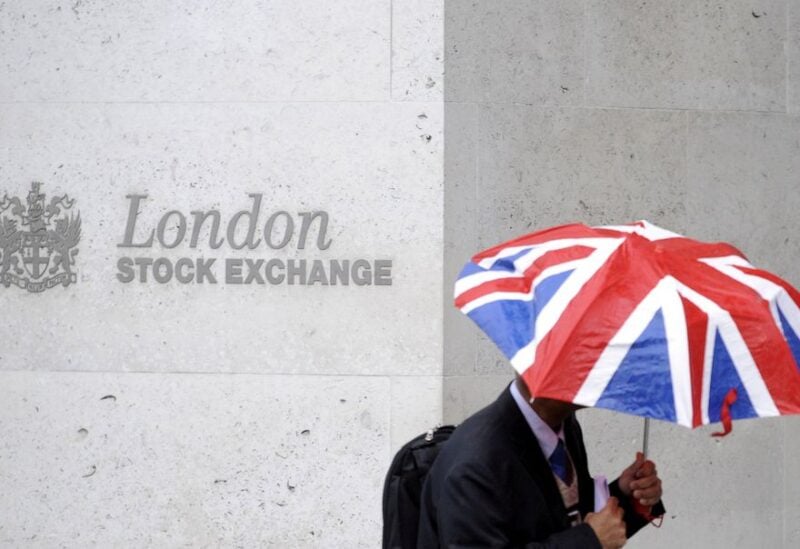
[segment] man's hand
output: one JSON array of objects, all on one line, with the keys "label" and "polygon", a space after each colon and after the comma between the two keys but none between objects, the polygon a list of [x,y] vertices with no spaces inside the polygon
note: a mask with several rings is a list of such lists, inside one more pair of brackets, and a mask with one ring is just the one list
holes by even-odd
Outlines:
[{"label": "man's hand", "polygon": [[655,464],[649,460],[645,460],[642,452],[637,452],[636,459],[634,463],[623,471],[618,480],[619,489],[627,496],[639,501],[640,504],[649,509],[661,499],[662,495],[662,490],[661,481],[658,477]]},{"label": "man's hand", "polygon": [[610,497],[605,507],[599,513],[587,513],[585,520],[594,531],[601,544],[604,549],[617,549],[623,547],[626,542],[626,526],[623,518],[624,510],[619,507],[618,500],[614,497]]}]

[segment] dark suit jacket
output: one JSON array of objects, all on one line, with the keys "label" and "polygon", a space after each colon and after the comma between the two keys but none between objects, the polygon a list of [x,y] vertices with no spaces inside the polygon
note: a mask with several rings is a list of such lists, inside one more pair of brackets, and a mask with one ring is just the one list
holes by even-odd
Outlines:
[{"label": "dark suit jacket", "polygon": [[[588,523],[570,527],[565,508],[549,464],[528,424],[507,387],[496,401],[466,420],[455,431],[440,453],[424,485],[421,504],[418,540],[418,548],[425,549],[441,547],[451,548],[602,549],[598,540]],[[565,441],[576,468],[580,492],[580,509],[583,516],[592,511],[594,504],[594,486],[588,470],[586,453],[579,424],[573,415],[565,422]],[[623,508],[629,537],[648,522],[634,512],[630,502],[620,491],[615,480],[610,487],[612,495],[617,496]]]}]

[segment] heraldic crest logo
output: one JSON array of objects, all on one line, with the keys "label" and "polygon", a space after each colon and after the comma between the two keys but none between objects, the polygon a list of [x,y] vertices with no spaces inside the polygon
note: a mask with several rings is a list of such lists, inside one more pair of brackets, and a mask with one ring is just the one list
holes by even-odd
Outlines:
[{"label": "heraldic crest logo", "polygon": [[14,285],[31,292],[38,293],[60,284],[65,287],[77,280],[74,270],[76,249],[81,233],[81,222],[79,212],[72,210],[76,200],[70,200],[67,195],[53,197],[47,205],[44,194],[40,192],[41,183],[33,182],[24,205],[18,197],[9,198],[5,194],[0,201],[0,282],[6,288]]}]

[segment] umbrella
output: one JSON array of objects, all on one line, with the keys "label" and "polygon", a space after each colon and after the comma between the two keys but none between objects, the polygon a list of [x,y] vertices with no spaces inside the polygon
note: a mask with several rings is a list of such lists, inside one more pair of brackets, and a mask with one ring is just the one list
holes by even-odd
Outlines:
[{"label": "umbrella", "polygon": [[590,227],[580,224],[565,225],[529,234],[480,252],[464,267],[455,285],[455,305],[472,319],[504,353],[533,395],[677,423],[692,428],[721,421],[724,428],[718,435],[730,433],[731,420],[800,413],[800,293],[777,276],[750,264],[743,254],[730,244],[695,241],[642,220],[630,225]]}]

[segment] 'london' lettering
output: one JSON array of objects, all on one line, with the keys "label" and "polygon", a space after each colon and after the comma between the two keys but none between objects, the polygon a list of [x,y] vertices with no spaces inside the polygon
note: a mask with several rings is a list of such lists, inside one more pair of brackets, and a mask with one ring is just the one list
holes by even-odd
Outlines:
[{"label": "'london' lettering", "polygon": [[[210,218],[207,246],[211,249],[219,249],[225,241],[233,250],[256,249],[263,241],[265,246],[275,250],[284,248],[294,240],[296,249],[304,250],[313,238],[312,229],[316,227],[316,249],[327,250],[333,241],[327,236],[329,217],[326,211],[300,212],[296,214],[299,222],[295,224],[295,217],[286,210],[278,210],[269,215],[263,225],[259,221],[263,196],[260,192],[247,194],[252,200],[251,209],[236,211],[228,221],[224,232],[225,238],[220,237],[222,216],[219,210],[192,210],[188,216],[177,210],[169,210],[161,216],[154,229],[150,228],[143,240],[135,240],[141,212],[148,194],[131,194],[125,196],[129,201],[128,215],[122,240],[117,246],[121,248],[151,248],[156,240],[164,249],[174,249],[186,241],[186,234],[190,234],[188,248],[198,248],[202,231]],[[246,228],[242,239],[241,228]],[[261,235],[256,233],[262,227]],[[299,224],[299,232],[294,230]]]}]

